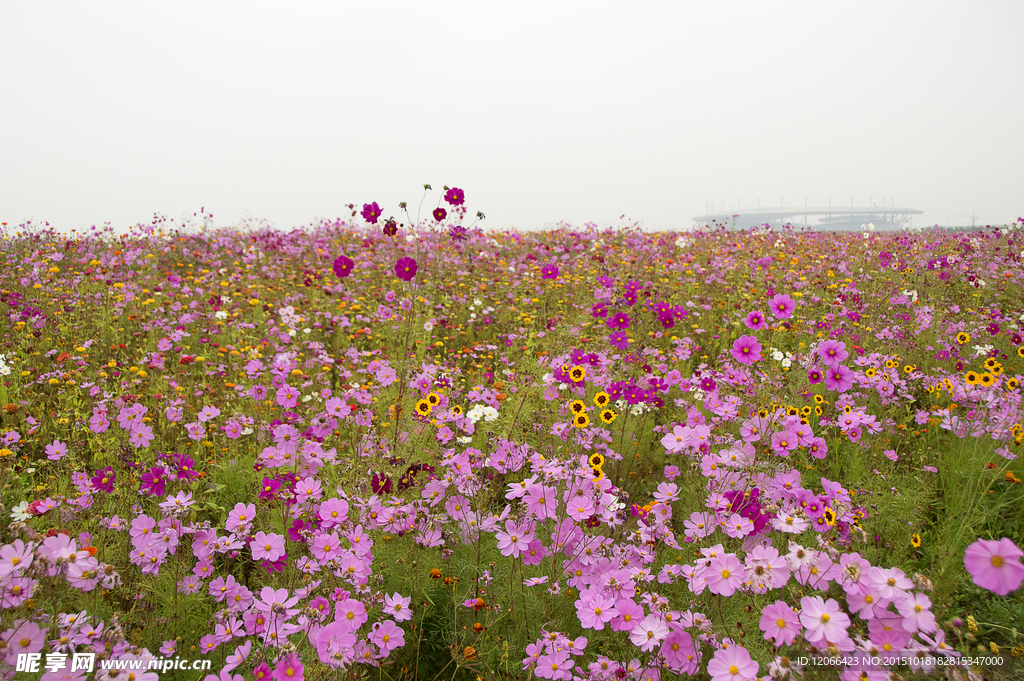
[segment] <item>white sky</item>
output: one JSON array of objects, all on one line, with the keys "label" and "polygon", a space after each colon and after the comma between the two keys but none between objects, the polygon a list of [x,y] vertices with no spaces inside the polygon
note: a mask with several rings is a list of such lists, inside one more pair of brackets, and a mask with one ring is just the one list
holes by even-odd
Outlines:
[{"label": "white sky", "polygon": [[0,2],[0,219],[14,226],[29,218],[69,231],[109,221],[120,230],[160,213],[175,219],[205,207],[217,225],[234,224],[247,215],[285,229],[347,214],[343,204],[375,201],[399,218],[398,201],[418,205],[424,182],[434,187],[423,208],[436,206],[443,184],[464,188],[470,213],[486,212],[485,227],[532,229],[559,222],[620,224],[620,214],[651,229],[686,227],[714,201],[714,210],[785,204],[842,205],[890,202],[926,211],[913,224],[970,224],[972,211],[980,223],[1003,224],[1024,212],[1024,2],[634,2],[182,2]]}]

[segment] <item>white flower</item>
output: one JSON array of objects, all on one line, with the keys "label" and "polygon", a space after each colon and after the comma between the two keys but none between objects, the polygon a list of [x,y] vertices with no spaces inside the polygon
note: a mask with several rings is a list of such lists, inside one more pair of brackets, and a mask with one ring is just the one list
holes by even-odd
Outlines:
[{"label": "white flower", "polygon": [[974,345],[975,357],[987,355],[992,351],[994,346],[990,345]]},{"label": "white flower", "polygon": [[474,299],[473,304],[474,307],[482,305],[482,301],[479,299]]},{"label": "white flower", "polygon": [[468,436],[461,436],[456,438],[458,442],[462,443],[463,444],[468,444],[472,442],[472,438]]},{"label": "white flower", "polygon": [[784,358],[781,362],[783,367],[786,368],[790,368],[792,363],[791,359],[787,357],[788,358]]},{"label": "white flower", "polygon": [[471,420],[474,424],[480,420],[484,415],[484,405],[475,405],[467,412],[466,417]]},{"label": "white flower", "polygon": [[228,317],[228,313],[224,310],[220,310],[215,313],[215,317],[220,320],[226,319]]},{"label": "white flower", "polygon": [[493,422],[497,420],[498,416],[498,410],[490,406],[488,406],[483,409],[483,413],[484,419],[488,422]]},{"label": "white flower", "polygon": [[33,517],[33,514],[27,512],[29,501],[22,501],[12,508],[11,517],[14,521],[26,521]]},{"label": "white flower", "polygon": [[310,334],[311,332],[311,328],[307,328],[303,329],[304,334]]},{"label": "white flower", "polygon": [[289,329],[288,334],[289,336],[294,337],[296,334],[296,330],[294,329]]},{"label": "white flower", "polygon": [[428,321],[426,322],[425,322],[423,327],[426,332],[431,332],[434,327],[435,326],[433,322],[429,321]]}]

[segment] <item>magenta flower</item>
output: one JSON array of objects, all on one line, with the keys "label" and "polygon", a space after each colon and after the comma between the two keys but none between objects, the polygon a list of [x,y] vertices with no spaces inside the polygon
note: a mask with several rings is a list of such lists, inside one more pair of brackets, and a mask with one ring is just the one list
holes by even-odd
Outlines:
[{"label": "magenta flower", "polygon": [[727,648],[716,650],[713,658],[708,664],[707,670],[713,681],[744,681],[756,677],[759,667],[758,663],[752,660],[747,650],[739,645],[731,645]]},{"label": "magenta flower", "polygon": [[825,376],[825,385],[828,390],[834,390],[841,393],[845,392],[853,387],[854,381],[854,373],[842,364],[827,369]]},{"label": "magenta flower", "polygon": [[95,489],[105,492],[109,494],[113,493],[113,484],[117,474],[109,466],[104,469],[97,471],[90,481]]},{"label": "magenta flower", "polygon": [[627,334],[622,331],[614,331],[608,338],[609,344],[619,350],[625,350],[629,344],[629,338]]},{"label": "magenta flower", "polygon": [[447,213],[444,208],[438,207],[432,213],[432,214],[436,222],[441,222],[447,217]]},{"label": "magenta flower", "polygon": [[629,329],[631,324],[631,318],[624,312],[617,312],[606,322],[607,327],[611,329]]},{"label": "magenta flower", "polygon": [[744,322],[749,329],[753,330],[759,330],[766,327],[764,316],[760,311],[751,311],[747,316]]},{"label": "magenta flower", "polygon": [[779,319],[791,318],[796,306],[795,301],[788,295],[784,294],[776,294],[768,303],[770,308],[774,316]]},{"label": "magenta flower", "polygon": [[165,492],[166,475],[164,467],[152,467],[149,471],[142,474],[141,479],[141,486],[143,491],[152,496],[163,496]]},{"label": "magenta flower", "polygon": [[341,255],[333,261],[333,271],[338,278],[345,278],[350,274],[354,266],[354,261],[344,255]]},{"label": "magenta flower", "polygon": [[403,257],[398,260],[395,265],[394,270],[398,278],[404,281],[410,281],[416,274],[418,267],[417,261],[410,257]]},{"label": "magenta flower", "polygon": [[374,202],[369,204],[364,204],[361,213],[362,217],[368,222],[375,225],[381,214],[381,210],[377,203]]},{"label": "magenta flower", "polygon": [[591,628],[599,631],[604,629],[606,623],[619,616],[619,611],[615,608],[616,601],[614,597],[599,593],[588,593],[586,597],[578,599],[575,603],[580,624],[585,628]]},{"label": "magenta flower", "polygon": [[975,584],[999,595],[1004,596],[1019,588],[1024,580],[1024,568],[1020,560],[1024,553],[1009,539],[1004,537],[997,541],[979,539],[967,548],[964,558],[965,566]]},{"label": "magenta flower", "polygon": [[464,201],[464,190],[457,188],[451,188],[445,194],[444,198],[450,205],[457,206],[463,205]]},{"label": "magenta flower", "polygon": [[556,279],[559,275],[559,270],[556,264],[551,264],[545,266],[541,269],[542,279]]},{"label": "magenta flower", "polygon": [[751,365],[761,359],[761,354],[762,347],[755,336],[745,335],[738,338],[734,343],[731,352],[733,358],[742,364],[747,365]]},{"label": "magenta flower", "polygon": [[814,367],[809,370],[808,375],[808,380],[811,385],[819,383],[823,380],[823,374],[818,368]]}]

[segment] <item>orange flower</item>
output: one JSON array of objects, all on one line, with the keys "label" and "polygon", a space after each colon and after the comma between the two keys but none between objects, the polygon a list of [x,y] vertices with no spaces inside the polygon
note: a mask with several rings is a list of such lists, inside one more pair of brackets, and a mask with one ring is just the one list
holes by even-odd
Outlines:
[{"label": "orange flower", "polygon": [[431,569],[429,574],[432,579],[440,579],[442,575],[441,571],[437,568],[432,568],[434,569]]}]

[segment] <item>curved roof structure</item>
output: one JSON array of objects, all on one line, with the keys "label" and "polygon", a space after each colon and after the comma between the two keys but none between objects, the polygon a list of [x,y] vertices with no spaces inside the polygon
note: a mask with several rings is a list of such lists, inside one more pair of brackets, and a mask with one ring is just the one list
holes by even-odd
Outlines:
[{"label": "curved roof structure", "polygon": [[[749,209],[730,212],[697,216],[692,219],[700,226],[721,225],[743,229],[767,224],[778,226],[789,223],[798,226],[806,226],[821,230],[832,231],[859,231],[863,225],[872,224],[880,231],[903,229],[908,226],[912,215],[923,214],[921,210],[902,207],[851,207],[847,208],[833,207],[782,207],[778,208]],[[812,217],[817,219],[811,222]]]}]

